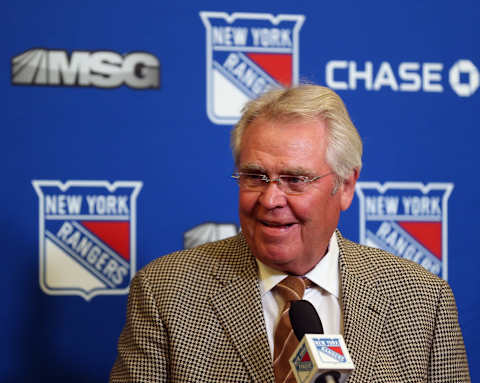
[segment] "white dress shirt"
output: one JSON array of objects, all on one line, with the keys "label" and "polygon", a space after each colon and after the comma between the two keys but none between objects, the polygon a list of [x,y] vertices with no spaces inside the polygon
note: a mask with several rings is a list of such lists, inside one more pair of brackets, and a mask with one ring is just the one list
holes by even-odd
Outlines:
[{"label": "white dress shirt", "polygon": [[[338,261],[339,249],[335,231],[330,240],[327,253],[314,268],[304,276],[309,279],[316,285],[306,290],[303,298],[313,304],[321,320],[325,334],[343,334],[343,323],[341,315],[340,290],[340,281]],[[272,268],[264,264],[257,259],[259,274],[261,295],[264,315],[270,349],[273,357],[274,332],[282,309],[285,303],[280,295],[272,289],[282,280],[288,275]]]}]

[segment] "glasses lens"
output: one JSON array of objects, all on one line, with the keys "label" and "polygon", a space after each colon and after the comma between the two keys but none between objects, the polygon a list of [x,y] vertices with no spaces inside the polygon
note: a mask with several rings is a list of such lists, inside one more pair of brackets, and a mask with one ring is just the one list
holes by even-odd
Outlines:
[{"label": "glasses lens", "polygon": [[254,190],[263,190],[267,186],[269,182],[277,182],[278,187],[284,192],[290,194],[300,194],[305,192],[310,183],[306,178],[307,177],[288,175],[280,175],[278,179],[269,179],[265,174],[249,173],[236,173],[235,179],[236,178],[240,186]]},{"label": "glasses lens", "polygon": [[303,193],[306,189],[308,184],[303,178],[298,176],[284,175],[280,176],[280,182],[281,188],[283,188],[285,192],[290,193]]},{"label": "glasses lens", "polygon": [[264,186],[265,184],[265,177],[261,174],[240,174],[239,177],[239,181],[240,185],[250,188],[260,188]]}]

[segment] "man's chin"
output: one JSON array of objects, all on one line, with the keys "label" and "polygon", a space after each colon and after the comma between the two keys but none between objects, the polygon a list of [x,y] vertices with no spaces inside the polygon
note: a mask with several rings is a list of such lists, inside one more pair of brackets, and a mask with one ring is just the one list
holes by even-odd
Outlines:
[{"label": "man's chin", "polygon": [[255,255],[261,262],[270,267],[277,270],[284,272],[290,272],[290,269],[296,264],[298,260],[296,256],[298,252],[294,255],[292,252],[279,249],[271,249],[267,250],[263,249]]},{"label": "man's chin", "polygon": [[276,270],[287,273],[297,275],[304,275],[314,267],[318,260],[311,259],[305,255],[301,249],[292,247],[287,249],[280,247],[268,246],[270,247],[256,247],[261,251],[255,251],[254,256],[264,264]]}]

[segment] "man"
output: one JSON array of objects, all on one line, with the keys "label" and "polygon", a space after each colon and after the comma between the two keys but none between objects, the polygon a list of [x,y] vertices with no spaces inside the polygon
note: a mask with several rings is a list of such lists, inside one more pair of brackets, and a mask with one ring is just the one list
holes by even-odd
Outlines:
[{"label": "man", "polygon": [[469,382],[469,372],[454,299],[448,284],[417,265],[384,252],[347,241],[336,229],[341,211],[350,207],[361,166],[362,143],[341,100],[333,91],[320,86],[304,85],[285,90],[274,90],[247,104],[243,115],[232,134],[232,147],[238,172],[234,176],[239,182],[239,213],[242,232],[235,237],[161,257],[138,272],[131,285],[126,325],[119,339],[118,356],[111,374],[111,382],[268,382],[291,381],[288,370],[278,373],[282,352],[277,341],[277,333],[289,304],[280,291],[288,275],[307,277],[289,279],[307,281],[303,299],[310,300],[318,312],[326,333],[343,333],[356,368],[348,382]]}]

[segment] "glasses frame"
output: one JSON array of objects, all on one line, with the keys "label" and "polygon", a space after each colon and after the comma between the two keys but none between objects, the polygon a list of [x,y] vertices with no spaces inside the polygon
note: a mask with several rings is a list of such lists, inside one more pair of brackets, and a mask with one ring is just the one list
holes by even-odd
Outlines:
[{"label": "glasses frame", "polygon": [[[272,178],[267,175],[262,173],[240,172],[235,172],[230,176],[237,181],[238,185],[252,191],[263,191],[271,182],[276,182],[280,190],[287,194],[292,195],[298,195],[307,192],[307,190],[301,191],[296,191],[288,190],[284,189],[286,184],[282,182],[282,178],[289,177],[295,177],[299,179],[306,185],[310,185],[314,182],[319,180],[327,176],[336,173],[332,171],[325,174],[317,176],[290,175],[278,175],[277,178]],[[242,175],[245,176],[251,175],[252,176],[261,176],[260,180],[265,182],[257,187],[253,187],[245,185],[240,183],[240,178]]]}]

